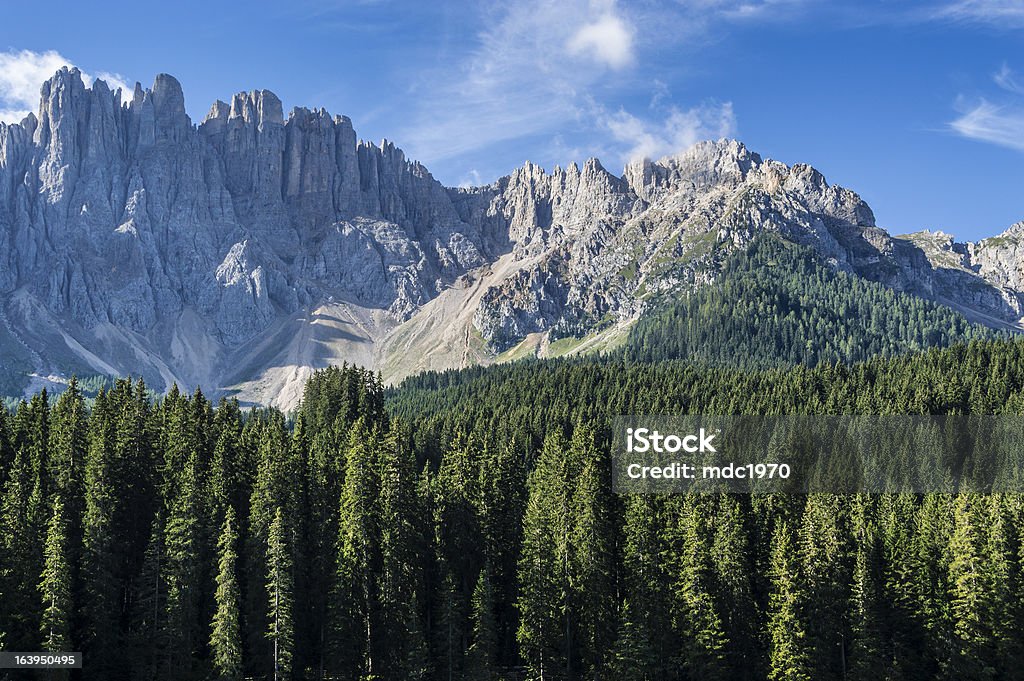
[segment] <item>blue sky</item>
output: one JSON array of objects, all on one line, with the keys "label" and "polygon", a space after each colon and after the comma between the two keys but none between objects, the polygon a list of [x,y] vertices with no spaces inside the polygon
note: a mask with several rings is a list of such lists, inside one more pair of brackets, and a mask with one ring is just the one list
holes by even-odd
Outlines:
[{"label": "blue sky", "polygon": [[7,4],[0,27],[0,118],[11,119],[36,106],[38,84],[61,63],[73,63],[91,76],[148,86],[157,72],[172,73],[182,82],[190,115],[198,122],[215,99],[253,88],[270,88],[291,106],[315,106],[351,116],[362,139],[391,139],[448,185],[491,181],[529,159],[548,168],[596,156],[615,173],[632,157],[676,153],[698,139],[732,135],[766,157],[814,165],[831,181],[857,190],[873,207],[879,224],[896,233],[925,228],[942,229],[968,240],[996,234],[1024,216],[1024,0],[871,0],[855,3],[806,0],[522,0],[515,3],[375,0],[138,3],[50,3],[45,13],[26,3]]}]

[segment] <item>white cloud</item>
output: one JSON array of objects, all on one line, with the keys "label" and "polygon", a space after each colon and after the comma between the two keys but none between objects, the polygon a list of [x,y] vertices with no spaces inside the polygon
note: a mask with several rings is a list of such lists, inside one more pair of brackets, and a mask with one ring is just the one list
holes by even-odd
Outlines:
[{"label": "white cloud", "polygon": [[935,14],[935,18],[963,21],[990,23],[1005,28],[1019,27],[1024,26],[1024,4],[1019,0],[958,0],[940,7]]},{"label": "white cloud", "polygon": [[0,108],[0,123],[17,123],[24,119],[28,114],[30,110],[24,109],[16,109]]},{"label": "white cloud", "polygon": [[656,159],[682,151],[703,140],[736,136],[736,120],[731,102],[721,104],[707,102],[699,106],[683,110],[672,106],[665,120],[658,122],[643,120],[621,109],[617,112],[603,117],[600,122],[615,140],[625,145],[625,150],[620,154],[624,162],[641,158]]},{"label": "white cloud", "polygon": [[578,117],[582,101],[598,82],[606,83],[610,71],[625,70],[633,58],[631,20],[615,2],[590,2],[586,0],[527,0],[492,6],[482,21],[485,26],[454,75],[449,68],[422,74],[416,90],[421,93],[405,129],[397,136],[406,142],[411,157],[420,158],[429,163],[449,159],[506,141],[550,133]]},{"label": "white cloud", "polygon": [[995,105],[983,99],[978,104],[950,123],[950,127],[957,133],[967,138],[987,142],[1019,151],[1024,151],[1024,112]]},{"label": "white cloud", "polygon": [[54,51],[38,53],[27,50],[0,53],[0,121],[9,122],[18,122],[38,105],[40,85],[69,61]]},{"label": "white cloud", "polygon": [[[419,71],[410,90],[415,95],[412,110],[407,112],[395,136],[412,156],[434,167],[450,166],[455,158],[465,159],[456,176],[461,182],[465,167],[475,167],[487,175],[496,152],[508,154],[513,140],[522,140],[522,157],[546,164],[574,159],[565,155],[573,150],[609,158],[643,152],[653,154],[677,152],[699,138],[727,135],[736,127],[730,106],[671,107],[673,98],[666,81],[686,69],[686,60],[708,41],[717,40],[717,25],[741,22],[791,20],[820,0],[674,0],[663,2],[624,2],[620,0],[521,0],[511,3],[485,3],[480,25],[484,26],[456,66]],[[625,101],[636,102],[646,95],[651,103],[636,121],[627,120],[627,113],[613,114]],[[662,62],[670,52],[677,60],[667,67]]]},{"label": "white cloud", "polygon": [[969,100],[962,96],[956,101],[955,108],[961,112],[959,117],[949,123],[950,130],[966,138],[986,142],[1019,151],[1024,151],[1024,109],[1021,98],[1024,94],[1024,85],[1010,67],[1004,63],[1000,69],[992,75],[993,82],[1003,91],[999,102],[994,102],[982,97],[969,106],[964,103]]},{"label": "white cloud", "polygon": [[86,85],[91,85],[94,80],[103,80],[112,91],[122,90],[122,101],[124,101],[124,97],[132,93],[133,89],[128,83],[124,75],[102,71],[97,73],[95,79],[83,72],[83,78]]},{"label": "white cloud", "polygon": [[619,17],[612,14],[605,14],[596,20],[581,27],[571,38],[568,43],[569,52],[577,56],[586,55],[615,69],[620,69],[632,63],[634,58],[633,49],[633,29]]},{"label": "white cloud", "polygon": [[[56,51],[36,52],[29,50],[0,52],[0,122],[18,122],[38,107],[40,86],[63,66],[75,66],[72,62]],[[102,72],[97,76],[102,79],[113,89],[122,88],[126,94],[131,91],[122,75]],[[82,76],[87,86],[92,84],[94,77],[84,72]]]},{"label": "white cloud", "polygon": [[1007,64],[1003,64],[1000,70],[992,77],[999,87],[1009,92],[1020,95],[1024,95],[1024,84],[1018,80],[1015,73],[1009,68]]},{"label": "white cloud", "polygon": [[480,172],[475,169],[471,169],[461,177],[457,185],[460,189],[466,189],[482,185],[482,178]]}]

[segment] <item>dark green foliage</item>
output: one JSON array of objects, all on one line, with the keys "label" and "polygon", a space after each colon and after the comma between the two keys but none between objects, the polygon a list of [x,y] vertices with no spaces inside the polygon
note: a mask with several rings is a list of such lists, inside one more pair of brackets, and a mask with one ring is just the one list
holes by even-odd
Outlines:
[{"label": "dark green foliage", "polygon": [[241,678],[242,666],[242,653],[240,599],[240,594],[237,576],[238,564],[237,554],[238,532],[234,509],[229,506],[218,542],[218,557],[217,588],[215,596],[216,606],[216,613],[213,620],[210,644],[213,668],[219,679],[230,680]]},{"label": "dark green foliage", "polygon": [[673,362],[635,363],[624,359],[523,364],[417,377],[389,394],[369,372],[346,367],[315,375],[292,422],[273,409],[244,412],[230,400],[213,407],[199,391],[151,402],[144,385],[122,381],[99,393],[90,412],[74,389],[52,405],[42,396],[21,405],[14,419],[0,418],[0,456],[7,457],[0,479],[0,623],[5,649],[80,646],[86,657],[85,679],[523,679],[693,680],[698,679],[1012,679],[1024,661],[1024,504],[1018,496],[616,496],[609,490],[609,416],[632,413],[929,413],[1024,412],[1024,344],[1000,340],[848,365],[750,371]]},{"label": "dark green foliage", "polygon": [[272,678],[276,681],[281,681],[292,678],[294,650],[294,582],[292,553],[293,545],[287,525],[280,508],[277,508],[268,532],[267,557],[267,615],[268,627],[266,635],[272,646]]},{"label": "dark green foliage", "polygon": [[64,651],[73,649],[71,638],[71,618],[73,613],[71,571],[68,561],[68,526],[62,501],[59,496],[54,501],[51,518],[48,524],[44,549],[44,567],[39,587],[43,608],[40,628],[42,649],[48,651]]},{"label": "dark green foliage", "polygon": [[645,361],[683,358],[702,363],[752,368],[862,361],[877,356],[889,357],[927,348],[997,336],[991,329],[969,323],[962,315],[940,305],[836,269],[822,262],[813,250],[765,236],[725,261],[716,282],[675,299],[656,301],[654,312],[640,319],[631,332],[624,353],[631,359]]}]

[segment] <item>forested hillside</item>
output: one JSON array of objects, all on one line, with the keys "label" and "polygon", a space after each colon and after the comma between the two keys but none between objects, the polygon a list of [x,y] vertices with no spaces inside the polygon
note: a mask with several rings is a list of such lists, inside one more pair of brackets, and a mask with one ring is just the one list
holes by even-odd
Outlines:
[{"label": "forested hillside", "polygon": [[1024,413],[1024,343],[997,340],[858,364],[752,372],[671,362],[532,362],[417,377],[387,394],[375,376],[352,367],[324,370],[308,384],[301,408],[289,417],[270,409],[245,413],[232,401],[213,405],[199,392],[151,401],[143,385],[124,381],[100,393],[88,411],[76,386],[52,402],[42,393],[0,418],[0,628],[4,650],[83,650],[86,679],[328,678],[345,679],[1013,679],[1024,669],[1024,500],[1015,496],[615,496],[609,488],[608,416],[623,413]]},{"label": "forested hillside", "polygon": [[640,319],[632,330],[623,352],[631,359],[647,361],[682,358],[698,362],[752,368],[863,361],[875,356],[889,356],[976,339],[995,338],[999,333],[971,322],[952,309],[827,266],[814,251],[767,235],[726,259],[715,282],[678,297],[654,300],[654,311]]}]

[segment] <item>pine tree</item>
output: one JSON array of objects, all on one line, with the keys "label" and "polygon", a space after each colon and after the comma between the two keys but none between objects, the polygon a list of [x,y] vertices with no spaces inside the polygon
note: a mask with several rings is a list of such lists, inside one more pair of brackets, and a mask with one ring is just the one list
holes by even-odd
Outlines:
[{"label": "pine tree", "polygon": [[595,431],[590,425],[576,426],[570,446],[569,458],[580,462],[578,477],[566,481],[573,488],[565,493],[571,495],[569,541],[569,583],[572,591],[569,604],[575,612],[576,643],[581,666],[580,676],[593,677],[603,667],[614,641],[616,608],[615,569],[616,554],[611,487],[611,467],[605,450],[597,446]]},{"label": "pine tree", "polygon": [[474,466],[480,459],[479,445],[458,437],[445,453],[440,468],[433,480],[434,486],[432,492],[437,562],[443,587],[438,602],[438,618],[443,624],[438,630],[435,646],[438,657],[444,661],[445,674],[452,677],[461,675],[464,661],[463,657],[469,644],[470,604],[476,575],[482,562],[479,553],[480,520],[478,510],[479,493],[476,487],[478,480]]},{"label": "pine tree", "polygon": [[612,669],[617,676],[631,681],[663,678],[666,674],[669,652],[673,647],[670,641],[670,618],[664,595],[669,592],[661,539],[659,535],[661,524],[658,503],[653,495],[631,495],[626,498],[622,565],[624,584],[624,601],[619,614]]},{"label": "pine tree", "polygon": [[237,579],[237,554],[238,534],[237,523],[233,506],[228,506],[218,544],[218,568],[215,593],[216,611],[212,624],[210,644],[214,669],[220,679],[228,680],[240,679],[242,671],[242,653],[239,586]]},{"label": "pine tree", "polygon": [[494,602],[492,586],[485,567],[481,572],[474,589],[472,601],[472,642],[467,651],[466,676],[471,679],[482,681],[489,681],[495,677],[496,669],[496,658],[498,647],[498,632],[494,614]]},{"label": "pine tree", "polygon": [[676,526],[670,531],[675,537],[672,545],[674,582],[673,615],[681,646],[681,661],[691,674],[708,680],[731,678],[726,665],[725,653],[729,644],[720,615],[721,606],[716,592],[709,548],[711,544],[709,510],[711,497],[690,495],[683,498],[675,515]]},{"label": "pine tree", "polygon": [[36,560],[34,547],[39,543],[35,507],[38,502],[38,478],[32,474],[28,454],[20,448],[14,458],[0,501],[0,590],[6,597],[0,601],[0,631],[4,632],[7,645],[23,650],[29,650],[37,638],[39,618],[34,615],[37,611],[36,584],[43,565]]},{"label": "pine tree", "polygon": [[292,665],[294,649],[293,591],[294,583],[291,542],[281,509],[277,508],[268,534],[267,555],[267,593],[268,603],[267,618],[269,625],[266,634],[272,645],[273,655],[273,681],[283,681],[292,677]]},{"label": "pine tree", "polygon": [[774,681],[808,681],[812,679],[806,630],[802,615],[801,592],[803,585],[799,571],[799,565],[787,522],[781,521],[776,528],[772,540],[771,562],[769,567],[772,589],[769,600],[768,621],[768,635],[770,643],[769,680]]},{"label": "pine tree", "polygon": [[52,652],[62,652],[72,650],[71,637],[71,619],[73,614],[71,570],[68,561],[68,525],[62,500],[58,495],[53,502],[53,512],[47,528],[44,550],[45,563],[39,588],[42,599],[43,612],[40,627],[43,649]]},{"label": "pine tree", "polygon": [[881,542],[870,502],[863,498],[858,498],[855,504],[853,523],[856,543],[851,610],[853,640],[851,644],[850,673],[852,678],[867,681],[874,681],[886,675],[886,657],[883,636],[884,619],[882,590],[884,581]]},{"label": "pine tree", "polygon": [[851,581],[850,553],[848,543],[848,511],[838,495],[813,494],[808,497],[799,534],[801,566],[802,589],[806,595],[805,619],[815,679],[841,679],[847,674],[847,647],[849,638],[846,619],[847,604],[850,600],[849,585]]},{"label": "pine tree", "polygon": [[377,590],[376,577],[380,558],[378,552],[380,531],[377,505],[380,483],[375,452],[370,442],[372,436],[359,419],[352,428],[347,448],[344,483],[340,502],[338,550],[338,571],[334,593],[333,630],[337,638],[332,644],[335,659],[340,668],[348,673],[368,676],[375,673],[375,656],[378,637],[376,616],[378,609],[376,604]]},{"label": "pine tree", "polygon": [[145,550],[137,586],[137,596],[132,609],[133,676],[137,678],[155,679],[167,669],[168,631],[166,609],[167,586],[165,582],[166,567],[165,516],[161,508],[152,520],[147,546]]},{"label": "pine tree", "polygon": [[119,538],[116,534],[115,515],[121,490],[118,484],[114,445],[114,431],[105,390],[97,395],[90,417],[85,472],[85,512],[83,522],[82,574],[83,578],[82,608],[84,623],[83,654],[97,661],[92,663],[98,674],[109,674],[116,657],[111,651],[116,650],[121,642],[119,618],[121,613],[120,588],[120,567],[117,560]]},{"label": "pine tree", "polygon": [[166,619],[168,636],[167,677],[187,675],[193,665],[197,648],[200,643],[200,589],[202,585],[202,538],[204,534],[198,455],[193,452],[185,463],[177,478],[177,492],[171,502],[165,532],[166,560],[164,564],[164,578],[167,584]]},{"label": "pine tree", "polygon": [[416,475],[411,454],[392,433],[384,439],[380,455],[380,487],[379,498],[381,562],[379,588],[380,619],[388,651],[381,661],[379,676],[411,679],[423,674],[428,665],[425,659],[426,641],[419,621],[422,616],[417,607],[420,602],[423,585],[422,547],[419,529],[422,511],[415,483]]},{"label": "pine tree", "polygon": [[953,640],[952,656],[946,674],[950,678],[982,679],[995,677],[996,671],[992,665],[995,655],[995,647],[990,626],[984,615],[990,608],[990,596],[984,570],[985,560],[985,513],[983,498],[973,493],[961,493],[956,500],[954,508],[954,524],[949,546],[950,561],[949,566],[950,606]]},{"label": "pine tree", "polygon": [[564,668],[568,653],[568,638],[565,631],[566,559],[564,491],[562,473],[562,459],[566,448],[561,434],[555,433],[547,438],[537,465],[530,477],[529,494],[524,520],[524,536],[518,571],[520,594],[519,600],[520,624],[517,636],[523,660],[531,674],[542,680],[555,678]]}]

